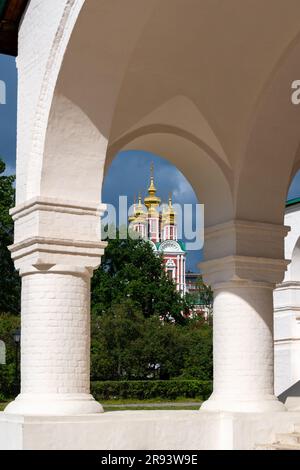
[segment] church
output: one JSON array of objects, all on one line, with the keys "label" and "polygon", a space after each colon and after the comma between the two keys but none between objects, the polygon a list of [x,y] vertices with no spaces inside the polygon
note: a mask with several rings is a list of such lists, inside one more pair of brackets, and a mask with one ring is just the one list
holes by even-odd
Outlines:
[{"label": "church", "polygon": [[151,170],[150,185],[148,189],[148,193],[143,202],[141,194],[139,194],[138,203],[134,203],[133,212],[129,218],[129,228],[139,234],[141,238],[148,240],[157,255],[162,255],[163,260],[167,274],[175,283],[178,291],[184,295],[186,292],[186,254],[185,245],[178,237],[176,213],[172,203],[172,198],[170,194],[168,204],[161,204],[161,198],[157,196],[157,190],[154,183],[154,167],[152,163]]}]

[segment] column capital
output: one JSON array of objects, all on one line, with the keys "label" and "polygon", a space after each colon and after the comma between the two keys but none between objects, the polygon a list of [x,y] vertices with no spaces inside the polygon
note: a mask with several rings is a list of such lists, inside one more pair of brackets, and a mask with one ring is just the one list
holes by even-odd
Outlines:
[{"label": "column capital", "polygon": [[45,237],[33,237],[10,246],[9,249],[16,268],[22,276],[26,274],[38,272],[75,272],[82,269],[87,270],[91,274],[100,264],[102,256],[107,243],[102,241],[96,242],[86,242],[67,239],[53,239]]},{"label": "column capital", "polygon": [[283,225],[240,220],[233,220],[212,227],[208,227],[205,231],[205,238],[204,249],[205,261],[199,264],[204,273],[204,279],[215,288],[218,284],[232,282],[242,284],[260,283],[273,288],[277,283],[282,282],[289,261],[284,260],[284,239],[290,228]]},{"label": "column capital", "polygon": [[106,205],[97,203],[87,203],[72,201],[66,201],[54,198],[35,197],[11,210],[11,214],[15,223],[15,244],[9,247],[16,267],[22,276],[24,273],[48,271],[56,266],[69,266],[69,271],[83,268],[91,271],[99,266],[106,244],[101,239],[101,222],[100,217],[105,212]]},{"label": "column capital", "polygon": [[285,271],[289,262],[282,259],[275,259],[260,257],[238,256],[233,255],[200,263],[200,266],[204,273],[204,278],[207,283],[213,286],[214,289],[218,288],[218,285],[226,283],[243,286],[250,286],[250,284],[274,288],[275,284],[283,280]]},{"label": "column capital", "polygon": [[205,228],[205,236],[204,251],[206,260],[226,257],[232,255],[271,258],[284,258],[284,239],[290,230],[290,227],[278,224],[265,223],[252,221],[240,220],[232,220],[225,223]]}]

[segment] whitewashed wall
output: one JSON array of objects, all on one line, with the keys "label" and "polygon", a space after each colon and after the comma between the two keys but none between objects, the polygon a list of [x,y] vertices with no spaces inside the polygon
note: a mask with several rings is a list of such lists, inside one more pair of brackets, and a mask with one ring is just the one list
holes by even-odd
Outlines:
[{"label": "whitewashed wall", "polygon": [[287,208],[285,218],[285,225],[290,226],[291,230],[285,240],[285,257],[291,261],[285,276],[284,281],[274,292],[274,329],[275,351],[275,394],[278,395],[300,380],[300,247],[300,202]]}]

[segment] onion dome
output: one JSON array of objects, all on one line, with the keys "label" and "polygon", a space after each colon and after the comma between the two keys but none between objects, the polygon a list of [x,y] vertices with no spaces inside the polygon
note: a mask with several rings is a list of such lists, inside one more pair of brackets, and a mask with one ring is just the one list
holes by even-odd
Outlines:
[{"label": "onion dome", "polygon": [[166,225],[175,225],[176,221],[176,213],[172,204],[172,195],[170,194],[169,198],[169,202],[167,207],[163,210],[162,219],[163,224]]},{"label": "onion dome", "polygon": [[142,203],[142,198],[140,193],[138,199],[138,204],[134,203],[134,211],[132,215],[128,219],[130,223],[145,223],[147,218],[147,214]]},{"label": "onion dome", "polygon": [[156,194],[157,191],[154,182],[154,166],[152,162],[151,167],[151,172],[150,185],[148,189],[148,194],[149,195],[144,198],[144,203],[148,210],[148,212],[150,216],[152,215],[159,216],[158,211],[158,207],[160,206],[161,200]]},{"label": "onion dome", "polygon": [[136,206],[135,215],[136,213],[136,218],[142,219],[146,219],[147,215],[145,210],[144,209],[144,205],[142,203],[142,198],[140,193],[139,192],[138,205]]}]

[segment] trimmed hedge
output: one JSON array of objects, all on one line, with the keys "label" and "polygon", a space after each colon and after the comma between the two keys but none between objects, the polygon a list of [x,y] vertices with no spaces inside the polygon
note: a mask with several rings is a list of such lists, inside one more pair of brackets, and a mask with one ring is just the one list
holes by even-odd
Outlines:
[{"label": "trimmed hedge", "polygon": [[98,400],[125,399],[136,399],[140,400],[147,399],[165,399],[174,400],[179,397],[190,398],[198,398],[205,401],[210,395],[212,391],[212,381],[190,380],[150,380],[144,381],[140,380],[138,381],[96,381],[91,383],[91,390],[94,397]]}]

